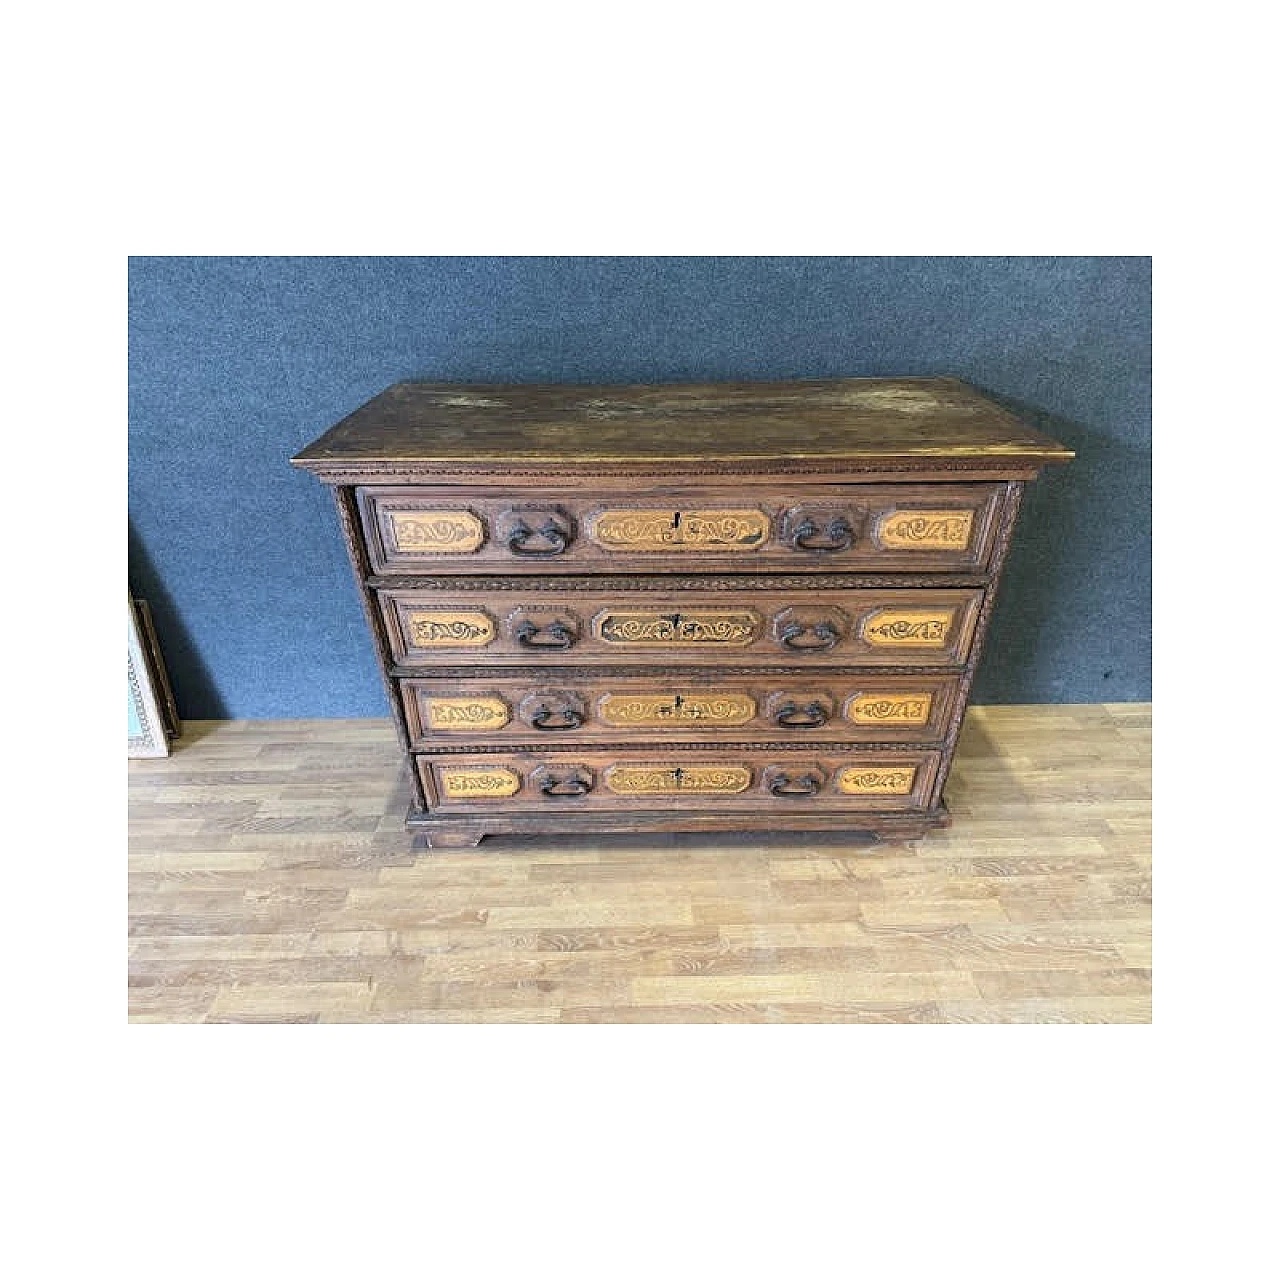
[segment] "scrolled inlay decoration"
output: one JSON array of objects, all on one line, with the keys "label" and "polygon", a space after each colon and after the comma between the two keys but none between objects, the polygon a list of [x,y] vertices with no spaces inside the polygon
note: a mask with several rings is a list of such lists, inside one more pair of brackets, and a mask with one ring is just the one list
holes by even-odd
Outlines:
[{"label": "scrolled inlay decoration", "polygon": [[633,726],[654,727],[672,724],[707,723],[718,726],[735,726],[747,723],[755,717],[757,708],[754,699],[747,695],[729,692],[708,692],[699,694],[637,695],[605,694],[599,702],[599,716],[605,724],[622,727]]},{"label": "scrolled inlay decoration", "polygon": [[484,526],[478,517],[467,511],[443,510],[394,510],[387,513],[396,549],[401,552],[418,554],[465,553],[478,549],[485,539]]},{"label": "scrolled inlay decoration", "polygon": [[436,731],[453,732],[501,728],[510,721],[510,709],[501,698],[494,696],[484,697],[432,697],[427,700],[427,723],[429,728]]},{"label": "scrolled inlay decoration", "polygon": [[496,634],[493,619],[483,612],[415,611],[408,615],[407,628],[413,645],[418,648],[443,647],[478,647],[490,643]]},{"label": "scrolled inlay decoration", "polygon": [[446,766],[438,768],[444,796],[450,799],[489,798],[500,798],[514,795],[520,790],[521,782],[519,775],[513,769],[497,766],[453,767]]},{"label": "scrolled inlay decoration", "polygon": [[751,644],[757,637],[761,623],[759,616],[751,611],[731,611],[702,610],[692,613],[662,613],[651,611],[607,613],[600,618],[598,628],[599,637],[608,644],[651,644],[686,645],[717,644],[743,646]]},{"label": "scrolled inlay decoration", "polygon": [[883,516],[878,523],[876,538],[880,545],[887,549],[928,550],[962,550],[969,544],[975,513],[971,510],[898,510]]},{"label": "scrolled inlay decoration", "polygon": [[657,763],[631,766],[615,766],[606,777],[606,787],[616,794],[737,794],[747,790],[752,776],[750,767],[729,765],[696,765],[669,767]]},{"label": "scrolled inlay decoration", "polygon": [[928,693],[883,695],[879,694],[863,694],[851,700],[847,708],[847,716],[853,723],[866,725],[887,724],[920,725],[927,723],[932,705],[932,695]]},{"label": "scrolled inlay decoration", "polygon": [[955,613],[953,609],[946,610],[880,610],[868,616],[862,627],[862,637],[873,645],[908,647],[943,647],[947,643]]},{"label": "scrolled inlay decoration", "polygon": [[910,793],[914,785],[916,770],[914,766],[880,767],[849,766],[841,770],[836,777],[837,790],[847,795],[905,795]]},{"label": "scrolled inlay decoration", "polygon": [[762,545],[769,537],[770,521],[766,512],[754,509],[704,510],[642,510],[619,509],[602,511],[592,521],[591,538],[607,549],[638,551],[661,551],[671,549],[734,551],[749,551]]}]

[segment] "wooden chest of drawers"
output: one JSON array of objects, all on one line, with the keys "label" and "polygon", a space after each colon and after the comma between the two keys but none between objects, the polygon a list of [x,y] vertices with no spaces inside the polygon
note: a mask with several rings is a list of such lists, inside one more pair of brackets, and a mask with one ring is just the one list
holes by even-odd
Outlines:
[{"label": "wooden chest of drawers", "polygon": [[948,822],[943,789],[1025,483],[1073,454],[954,379],[848,379],[783,383],[595,387],[397,384],[339,423],[292,460],[331,485],[409,770],[414,799],[406,823],[435,846],[476,844],[485,834],[655,830],[844,829],[907,837]]}]

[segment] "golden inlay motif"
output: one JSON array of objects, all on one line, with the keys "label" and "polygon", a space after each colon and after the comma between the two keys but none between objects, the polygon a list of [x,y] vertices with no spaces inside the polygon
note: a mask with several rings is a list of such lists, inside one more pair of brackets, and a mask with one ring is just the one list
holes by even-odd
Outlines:
[{"label": "golden inlay motif", "polygon": [[768,539],[770,525],[769,516],[764,512],[756,509],[647,510],[607,510],[596,515],[591,523],[590,537],[607,549],[638,551],[664,551],[672,548],[715,551],[748,551],[759,547]]},{"label": "golden inlay motif", "polygon": [[486,645],[495,638],[495,626],[493,620],[484,612],[414,611],[407,616],[407,627],[412,644],[415,648],[477,647]]},{"label": "golden inlay motif", "polygon": [[607,694],[599,702],[599,716],[604,723],[614,726],[660,726],[672,724],[706,723],[718,726],[735,726],[745,724],[755,717],[757,709],[754,699],[744,694],[712,692],[698,694],[636,695]]},{"label": "golden inlay motif", "polygon": [[521,784],[519,775],[512,769],[497,766],[469,767],[438,767],[444,797],[451,799],[505,797],[517,794]]},{"label": "golden inlay motif", "polygon": [[484,528],[478,517],[468,511],[440,510],[392,511],[388,513],[392,532],[396,547],[400,552],[417,553],[466,553],[476,550],[484,541]]},{"label": "golden inlay motif", "polygon": [[880,610],[868,616],[862,627],[862,635],[871,644],[884,647],[943,647],[947,643],[955,613],[954,609],[942,610]]},{"label": "golden inlay motif", "polygon": [[874,767],[849,766],[837,773],[836,786],[841,793],[852,795],[905,795],[910,793],[914,785],[916,770],[914,766]]},{"label": "golden inlay motif", "polygon": [[737,794],[747,789],[751,781],[751,770],[744,766],[720,765],[696,765],[671,767],[655,764],[645,764],[634,766],[615,766],[606,777],[606,786],[616,794]]},{"label": "golden inlay motif", "polygon": [[932,701],[932,693],[894,693],[890,694],[863,694],[851,700],[847,708],[847,716],[853,723],[863,725],[922,725],[928,722]]},{"label": "golden inlay motif", "polygon": [[879,522],[876,538],[880,545],[886,549],[961,550],[968,546],[975,513],[971,510],[904,510],[887,513]]},{"label": "golden inlay motif", "polygon": [[701,610],[695,613],[662,613],[655,610],[605,614],[599,620],[599,635],[604,642],[615,644],[663,644],[676,646],[710,644],[745,646],[753,642],[759,633],[761,619],[754,611]]},{"label": "golden inlay motif", "polygon": [[475,730],[502,728],[510,721],[510,709],[500,697],[484,697],[430,698],[427,703],[428,727],[433,730],[448,732],[465,732]]}]

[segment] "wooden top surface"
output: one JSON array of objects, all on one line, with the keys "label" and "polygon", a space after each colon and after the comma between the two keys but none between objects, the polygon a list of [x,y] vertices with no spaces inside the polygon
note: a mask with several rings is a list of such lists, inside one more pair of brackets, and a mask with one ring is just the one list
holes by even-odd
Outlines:
[{"label": "wooden top surface", "polygon": [[856,379],[777,382],[641,385],[518,385],[398,383],[368,402],[300,452],[292,461],[317,473],[346,462],[625,463],[790,460],[917,463],[952,458],[1041,463],[1068,461],[1074,454],[958,380],[946,378]]}]

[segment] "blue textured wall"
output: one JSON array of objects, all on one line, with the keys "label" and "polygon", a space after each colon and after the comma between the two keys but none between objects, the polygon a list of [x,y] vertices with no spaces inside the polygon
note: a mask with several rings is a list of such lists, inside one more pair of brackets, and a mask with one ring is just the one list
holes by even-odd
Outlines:
[{"label": "blue textured wall", "polygon": [[1030,489],[974,702],[1144,701],[1150,699],[1150,260],[1145,258],[612,258],[134,258],[130,264],[130,573],[132,589],[151,603],[183,717],[383,716],[386,709],[328,490],[288,464],[288,457],[345,414],[397,380],[619,382],[931,374],[959,376],[1000,399],[1079,452],[1076,463],[1049,471]]}]

